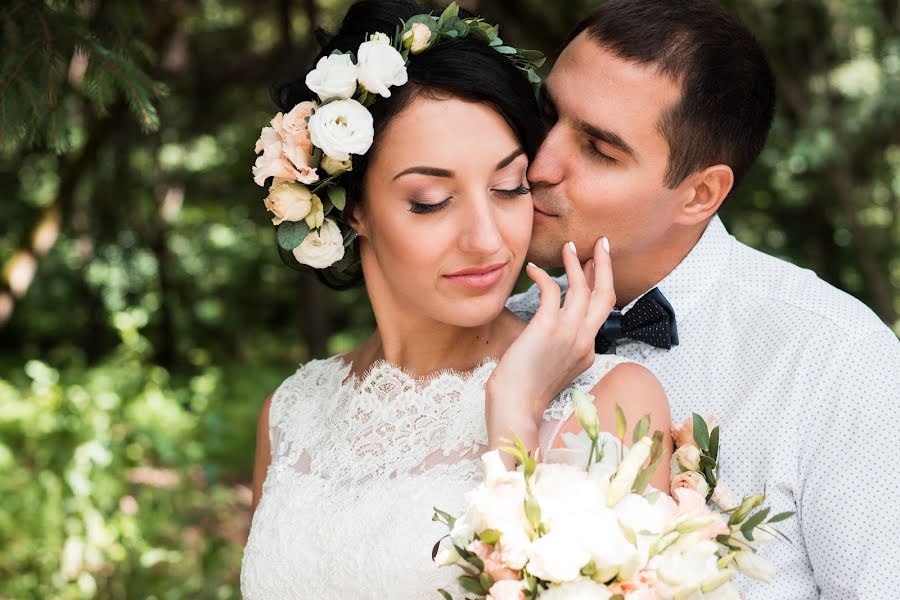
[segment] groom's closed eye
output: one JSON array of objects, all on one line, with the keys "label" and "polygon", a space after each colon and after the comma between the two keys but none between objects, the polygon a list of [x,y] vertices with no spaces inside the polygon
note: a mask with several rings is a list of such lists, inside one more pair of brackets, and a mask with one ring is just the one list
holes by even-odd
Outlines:
[{"label": "groom's closed eye", "polygon": [[551,98],[547,89],[546,85],[541,87],[540,101],[541,115],[547,125],[552,125],[558,120],[558,115],[556,107]]}]

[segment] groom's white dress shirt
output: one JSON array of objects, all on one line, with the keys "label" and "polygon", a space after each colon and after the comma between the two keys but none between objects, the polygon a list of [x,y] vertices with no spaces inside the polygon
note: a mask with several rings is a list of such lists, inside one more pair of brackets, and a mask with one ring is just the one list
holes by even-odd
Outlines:
[{"label": "groom's white dress shirt", "polygon": [[[752,249],[733,238],[716,216],[690,254],[657,286],[674,307],[680,344],[669,351],[622,339],[612,350],[651,369],[666,388],[675,423],[695,412],[715,415],[721,428],[721,483],[737,497],[765,492],[773,514],[794,510],[798,514],[777,527],[792,541],[776,540],[763,546],[760,554],[774,563],[778,571],[769,585],[741,576],[736,580],[746,600],[805,600],[900,599],[900,341],[864,304],[817,278],[815,274]],[[528,319],[539,305],[539,293],[534,288],[509,300],[510,309]]]}]

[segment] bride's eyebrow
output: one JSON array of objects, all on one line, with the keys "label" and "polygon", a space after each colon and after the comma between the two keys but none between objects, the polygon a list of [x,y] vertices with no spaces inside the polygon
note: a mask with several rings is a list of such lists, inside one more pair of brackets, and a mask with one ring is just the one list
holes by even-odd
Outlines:
[{"label": "bride's eyebrow", "polygon": [[498,171],[506,167],[512,163],[515,159],[524,154],[524,149],[520,147],[515,150],[509,155],[500,161],[494,169]]},{"label": "bride's eyebrow", "polygon": [[[397,174],[393,179],[393,182],[403,176],[411,174],[417,174],[435,177],[448,178],[454,177],[455,173],[450,170],[433,167],[423,166],[415,166],[406,169]],[[517,158],[525,152],[520,146],[497,164],[495,170],[500,170],[511,164]]]}]

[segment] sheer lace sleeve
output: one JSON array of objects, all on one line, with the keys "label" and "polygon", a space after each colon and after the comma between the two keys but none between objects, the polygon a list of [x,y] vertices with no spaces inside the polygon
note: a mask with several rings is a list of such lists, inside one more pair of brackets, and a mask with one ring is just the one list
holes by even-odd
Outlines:
[{"label": "sheer lace sleeve", "polygon": [[563,425],[571,415],[574,410],[571,397],[571,392],[573,388],[588,394],[615,366],[630,361],[622,357],[606,354],[597,354],[592,365],[580,375],[550,403],[544,414],[543,422],[539,430],[539,446],[545,454],[551,448]]}]

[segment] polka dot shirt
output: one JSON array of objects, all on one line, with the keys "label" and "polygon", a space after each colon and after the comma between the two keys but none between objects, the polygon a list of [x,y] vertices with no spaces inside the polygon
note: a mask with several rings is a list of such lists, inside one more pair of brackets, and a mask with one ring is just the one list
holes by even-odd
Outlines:
[{"label": "polka dot shirt", "polygon": [[[797,516],[779,524],[779,530],[792,541],[776,540],[761,547],[760,554],[774,563],[777,571],[769,585],[742,576],[735,579],[746,600],[801,600],[900,599],[900,340],[862,303],[817,278],[815,274],[754,250],[732,238],[717,216],[685,260],[656,285],[674,307],[680,343],[669,351],[622,339],[609,350],[651,368],[666,388],[675,423],[695,412],[715,415],[721,427],[721,482],[737,497],[765,492],[773,513],[796,510]],[[509,307],[523,318],[531,318],[539,304],[539,293],[533,288],[510,299]]]}]

